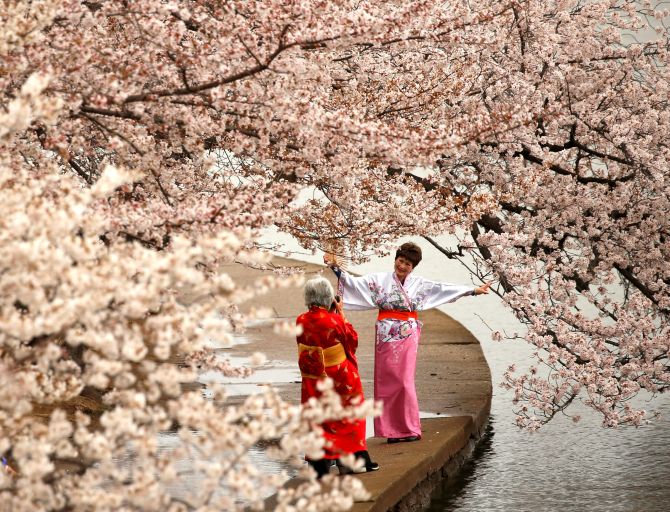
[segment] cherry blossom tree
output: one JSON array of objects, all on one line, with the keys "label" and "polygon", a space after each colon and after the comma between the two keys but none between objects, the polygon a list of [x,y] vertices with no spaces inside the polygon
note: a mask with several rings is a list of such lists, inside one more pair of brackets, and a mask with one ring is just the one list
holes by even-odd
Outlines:
[{"label": "cherry blossom tree", "polygon": [[[241,320],[235,306],[265,289],[295,282],[289,277],[266,278],[250,289],[239,288],[217,268],[225,260],[263,266],[268,257],[254,250],[253,234],[260,228],[287,217],[287,205],[298,193],[297,180],[337,147],[358,158],[368,150],[352,133],[384,126],[345,109],[328,112],[332,87],[329,62],[359,41],[406,40],[412,10],[375,3],[228,2],[6,1],[0,10],[1,99],[0,162],[3,205],[0,341],[0,451],[5,469],[0,474],[0,498],[11,510],[227,510],[259,505],[264,494],[277,488],[286,476],[262,474],[249,460],[248,449],[262,442],[275,444],[271,456],[290,460],[304,454],[319,457],[323,441],[314,425],[326,418],[372,414],[371,401],[343,411],[337,395],[325,389],[323,401],[302,409],[288,405],[272,390],[249,397],[242,407],[225,406],[225,390],[185,392],[182,384],[192,383],[204,368],[234,375],[250,372],[217,360],[208,349],[209,338],[225,339]],[[279,496],[279,508],[345,509],[365,493],[357,481],[346,477],[323,488],[312,483]],[[191,492],[176,496],[169,485],[186,476],[175,460],[190,459]],[[178,432],[178,445],[169,451],[158,445],[160,433]],[[399,129],[378,138],[378,152],[390,146]],[[418,11],[430,12],[429,2]]]},{"label": "cherry blossom tree", "polygon": [[[391,152],[386,160],[370,161],[331,176],[311,180],[323,196],[295,212],[293,227],[284,225],[311,246],[339,247],[355,259],[373,248],[383,251],[399,236],[422,235],[448,257],[461,259],[483,280],[497,280],[499,294],[528,329],[519,335],[537,348],[538,365],[522,376],[510,371],[505,378],[519,405],[518,425],[534,429],[569,407],[577,397],[602,415],[604,425],[638,424],[651,415],[630,405],[632,398],[642,391],[654,394],[666,391],[670,383],[668,314],[670,273],[668,265],[669,233],[668,132],[670,128],[667,12],[647,2],[605,1],[450,3],[458,23],[408,46],[378,45],[341,57],[343,78],[335,95],[350,106],[364,105],[368,117],[436,132],[446,125],[453,133],[415,148],[426,159],[440,152],[428,166]],[[452,232],[460,238],[456,247],[441,247],[432,236]]]},{"label": "cherry blossom tree", "polygon": [[[249,447],[271,440],[277,457],[292,458],[305,451],[318,455],[322,440],[310,426],[329,416],[370,413],[371,403],[344,412],[333,395],[307,411],[289,406],[270,389],[238,407],[225,406],[225,390],[212,389],[213,398],[182,390],[204,367],[239,375],[250,371],[218,361],[207,349],[209,338],[225,339],[241,320],[235,306],[267,288],[295,281],[281,274],[243,290],[216,269],[223,260],[264,266],[268,257],[256,250],[255,234],[270,224],[297,236],[307,248],[345,246],[354,258],[387,249],[399,236],[468,232],[457,248],[442,248],[449,258],[470,254],[481,279],[497,279],[505,301],[529,327],[525,335],[553,372],[508,378],[523,404],[521,424],[533,429],[581,395],[610,425],[641,422],[642,414],[628,407],[628,399],[641,390],[662,391],[668,386],[667,155],[667,38],[663,14],[640,2],[449,2],[142,1],[3,0],[0,11],[0,180],[3,200],[0,340],[0,453],[16,473],[0,472],[0,498],[16,510],[231,509],[259,503],[262,489],[274,490],[282,478],[260,474],[246,458]],[[280,507],[346,508],[363,491],[349,478],[322,489],[312,484],[280,496]],[[174,496],[169,485],[184,476],[173,461],[182,456],[197,461],[194,496]],[[160,432],[178,431],[179,445],[167,453],[157,445]],[[302,190],[318,191],[305,202]]]}]

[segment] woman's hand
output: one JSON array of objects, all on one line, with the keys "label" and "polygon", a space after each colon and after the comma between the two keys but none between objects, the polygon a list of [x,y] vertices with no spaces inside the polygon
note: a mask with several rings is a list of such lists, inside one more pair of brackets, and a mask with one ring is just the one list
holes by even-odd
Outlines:
[{"label": "woman's hand", "polygon": [[343,317],[344,319],[343,304],[341,298],[338,296],[336,296],[333,305],[334,303],[334,313],[339,315]]},{"label": "woman's hand", "polygon": [[323,257],[323,261],[325,265],[332,268],[333,267],[337,266],[337,265],[334,258],[331,254],[326,253]]},{"label": "woman's hand", "polygon": [[474,293],[474,295],[488,294],[489,293],[489,289],[491,285],[491,282],[487,282],[482,285],[482,286],[475,288]]},{"label": "woman's hand", "polygon": [[2,462],[1,466],[4,470],[5,473],[11,476],[15,476],[17,475],[16,471],[12,468],[6,460],[5,457],[2,457]]}]

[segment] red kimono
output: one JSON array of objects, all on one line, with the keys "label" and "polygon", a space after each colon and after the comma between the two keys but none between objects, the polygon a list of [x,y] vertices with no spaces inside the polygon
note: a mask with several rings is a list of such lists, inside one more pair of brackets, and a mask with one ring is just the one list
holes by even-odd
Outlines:
[{"label": "red kimono", "polygon": [[[302,384],[301,402],[305,403],[310,397],[319,397],[321,393],[317,388],[317,382],[328,375],[333,381],[335,390],[340,396],[343,405],[357,404],[363,400],[363,391],[355,354],[358,343],[358,336],[352,325],[341,316],[319,307],[312,307],[309,311],[299,316],[296,323],[302,327],[302,333],[297,338]],[[321,424],[326,440],[324,459],[336,459],[345,454],[366,450],[365,429],[365,419],[328,421]]]}]

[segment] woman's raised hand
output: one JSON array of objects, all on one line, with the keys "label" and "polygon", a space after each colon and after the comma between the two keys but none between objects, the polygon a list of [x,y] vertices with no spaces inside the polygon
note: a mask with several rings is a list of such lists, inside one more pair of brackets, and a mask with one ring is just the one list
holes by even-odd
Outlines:
[{"label": "woman's raised hand", "polygon": [[474,289],[475,295],[488,294],[492,282],[488,282],[483,284],[483,285],[478,287]]}]

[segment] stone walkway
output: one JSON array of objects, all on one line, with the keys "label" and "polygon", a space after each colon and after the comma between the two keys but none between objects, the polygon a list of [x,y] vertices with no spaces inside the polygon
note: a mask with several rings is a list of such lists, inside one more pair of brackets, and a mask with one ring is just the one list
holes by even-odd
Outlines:
[{"label": "stone walkway", "polygon": [[[420,319],[424,324],[418,357],[416,381],[420,410],[430,415],[422,420],[423,439],[418,442],[388,445],[384,439],[369,439],[369,451],[372,457],[381,467],[380,471],[359,476],[372,496],[370,501],[355,504],[353,511],[418,510],[426,506],[433,487],[456,471],[485,429],[489,414],[492,391],[490,372],[479,343],[463,326],[438,310],[420,312]],[[251,343],[239,346],[238,355],[247,355],[258,350],[266,354],[271,365],[273,361],[292,362],[297,367],[295,340],[275,334],[270,327],[261,325],[248,330],[246,336]],[[358,360],[366,397],[373,397],[373,360],[375,311],[344,312],[359,334]],[[293,322],[297,316],[305,310],[301,288],[276,289],[242,307],[269,307],[273,309],[275,317]],[[240,265],[228,265],[223,268],[241,287],[263,276],[263,272],[245,268]],[[308,278],[320,271],[335,284],[333,273],[321,266],[277,257],[274,264],[301,267]],[[299,377],[291,382],[273,383],[287,401],[298,403],[300,396]],[[460,300],[475,300],[467,297]]]}]

